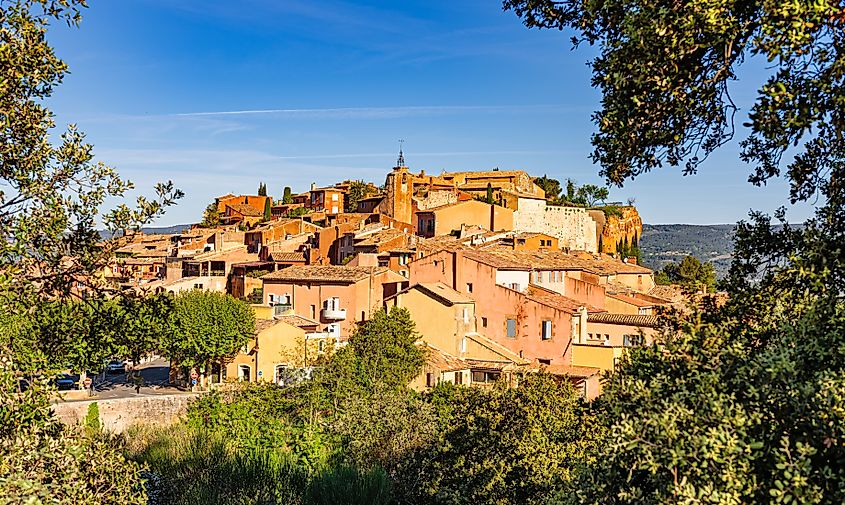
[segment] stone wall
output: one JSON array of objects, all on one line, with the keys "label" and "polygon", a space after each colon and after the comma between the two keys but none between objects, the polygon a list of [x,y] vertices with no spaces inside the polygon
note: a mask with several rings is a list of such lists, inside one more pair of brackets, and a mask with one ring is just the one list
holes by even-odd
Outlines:
[{"label": "stone wall", "polygon": [[432,190],[427,194],[426,198],[417,200],[417,206],[420,211],[424,211],[430,209],[456,203],[458,202],[458,190]]},{"label": "stone wall", "polygon": [[64,423],[70,425],[81,424],[87,414],[89,405],[94,402],[98,403],[101,425],[104,430],[119,433],[136,424],[142,424],[163,426],[175,423],[186,413],[189,404],[198,394],[186,394],[150,395],[127,398],[123,398],[99,400],[95,399],[83,401],[61,402],[54,404],[53,409],[57,417]]},{"label": "stone wall", "polygon": [[550,206],[543,200],[524,198],[519,198],[518,209],[514,214],[514,232],[540,232],[558,238],[560,247],[572,250],[583,250],[591,252],[597,252],[597,238],[596,223],[589,215],[586,209],[576,207]]}]

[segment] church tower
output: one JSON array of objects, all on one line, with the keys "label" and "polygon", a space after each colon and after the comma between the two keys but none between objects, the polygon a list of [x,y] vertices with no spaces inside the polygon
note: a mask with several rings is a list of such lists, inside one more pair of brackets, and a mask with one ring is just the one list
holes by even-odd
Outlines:
[{"label": "church tower", "polygon": [[396,220],[405,223],[412,224],[413,212],[412,206],[413,184],[412,177],[406,165],[400,140],[400,148],[396,166],[392,170],[387,176],[385,183],[385,199],[383,203],[384,207],[381,212]]}]

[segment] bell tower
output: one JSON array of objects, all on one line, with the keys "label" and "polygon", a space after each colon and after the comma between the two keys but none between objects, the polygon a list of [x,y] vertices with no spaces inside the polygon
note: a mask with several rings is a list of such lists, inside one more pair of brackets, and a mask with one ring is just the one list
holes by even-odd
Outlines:
[{"label": "bell tower", "polygon": [[400,140],[400,147],[399,154],[396,165],[388,175],[385,182],[385,196],[383,213],[396,220],[405,223],[412,224],[413,211],[412,206],[413,182],[405,162],[402,146],[404,141]]}]

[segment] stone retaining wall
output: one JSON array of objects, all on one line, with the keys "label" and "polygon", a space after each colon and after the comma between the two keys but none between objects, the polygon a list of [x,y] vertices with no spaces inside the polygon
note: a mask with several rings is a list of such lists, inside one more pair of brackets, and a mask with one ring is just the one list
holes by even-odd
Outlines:
[{"label": "stone retaining wall", "polygon": [[122,432],[134,424],[165,425],[177,422],[181,416],[185,414],[190,401],[195,398],[198,394],[173,394],[169,395],[153,395],[125,398],[98,400],[96,398],[84,401],[62,402],[54,404],[53,409],[59,419],[66,424],[71,425],[82,423],[88,411],[88,406],[93,402],[97,402],[100,415],[100,423],[104,430],[118,433]]}]

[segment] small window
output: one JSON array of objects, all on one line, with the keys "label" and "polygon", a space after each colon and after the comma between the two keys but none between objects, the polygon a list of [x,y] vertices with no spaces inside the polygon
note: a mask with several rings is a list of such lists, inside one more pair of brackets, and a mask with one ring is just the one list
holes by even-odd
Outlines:
[{"label": "small window", "polygon": [[548,366],[551,365],[551,360],[549,359],[538,359],[539,364]]},{"label": "small window", "polygon": [[426,373],[426,386],[431,388],[435,386],[436,385],[435,374],[433,373]]},{"label": "small window", "polygon": [[459,385],[463,384],[463,372],[461,371],[457,371],[455,372],[454,373],[454,384]]},{"label": "small window", "polygon": [[460,341],[460,347],[459,345],[460,351],[461,353],[465,353],[467,348],[467,344],[466,339],[464,336]]},{"label": "small window", "polygon": [[482,322],[482,327],[486,328],[487,326],[487,318],[485,317],[483,317],[481,318]]},{"label": "small window", "polygon": [[514,319],[506,319],[506,336],[509,338],[515,338],[517,333],[516,320]]},{"label": "small window", "polygon": [[366,320],[366,313],[365,311],[361,311],[361,319],[360,319],[362,322]]},{"label": "small window", "polygon": [[316,317],[316,306],[312,304],[311,306],[310,304],[310,317],[311,319],[315,319]]},{"label": "small window", "polygon": [[551,320],[543,320],[541,326],[541,336],[542,340],[550,340],[552,337],[552,330],[553,326]]},{"label": "small window", "polygon": [[466,283],[466,289],[467,293],[472,293],[473,291],[473,284],[471,283]]}]

